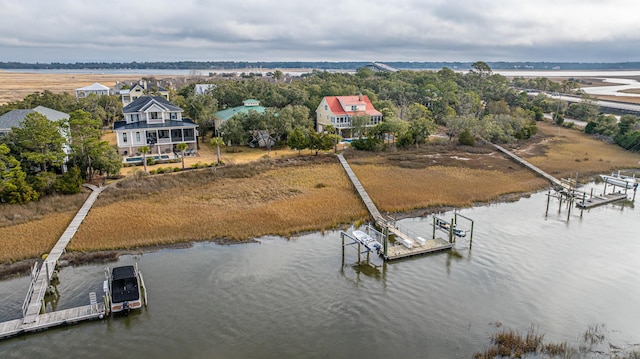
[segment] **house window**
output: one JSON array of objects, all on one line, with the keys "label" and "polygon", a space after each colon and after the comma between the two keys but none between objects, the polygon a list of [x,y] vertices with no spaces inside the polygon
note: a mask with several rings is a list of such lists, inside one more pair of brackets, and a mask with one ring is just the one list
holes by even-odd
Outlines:
[{"label": "house window", "polygon": [[328,110],[328,105],[323,106],[325,107],[325,110]]},{"label": "house window", "polygon": [[122,136],[123,140],[123,143],[127,143],[127,133],[123,133],[123,138]]},{"label": "house window", "polygon": [[356,111],[357,109],[357,105],[352,105],[351,108],[352,111]]},{"label": "house window", "polygon": [[136,141],[139,142],[140,140],[140,132],[136,132]]},{"label": "house window", "polygon": [[173,112],[171,112],[170,115],[170,119],[172,120],[176,120],[177,118],[177,113]]},{"label": "house window", "polygon": [[150,114],[150,118],[154,120],[159,118],[158,112],[151,112]]},{"label": "house window", "polygon": [[137,114],[131,114],[131,121],[134,122],[138,122],[139,120],[139,115]]}]

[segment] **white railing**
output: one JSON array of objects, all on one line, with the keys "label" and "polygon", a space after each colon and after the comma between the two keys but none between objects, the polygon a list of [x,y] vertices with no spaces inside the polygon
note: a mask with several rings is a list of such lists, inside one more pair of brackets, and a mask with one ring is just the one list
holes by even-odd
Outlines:
[{"label": "white railing", "polygon": [[39,273],[40,268],[38,267],[38,263],[36,262],[32,270],[31,275],[31,280],[29,288],[26,296],[22,306],[22,310],[23,316],[26,316],[26,313],[30,303],[32,295],[33,295],[35,284],[37,280]]}]

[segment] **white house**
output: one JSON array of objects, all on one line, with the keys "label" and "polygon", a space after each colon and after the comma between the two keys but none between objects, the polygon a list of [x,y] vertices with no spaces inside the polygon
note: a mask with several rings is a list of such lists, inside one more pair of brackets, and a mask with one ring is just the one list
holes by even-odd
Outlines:
[{"label": "white house", "polygon": [[123,162],[128,163],[142,162],[138,149],[143,146],[148,146],[151,151],[149,155],[161,160],[167,160],[175,157],[178,153],[175,145],[185,142],[188,146],[186,153],[194,155],[197,151],[197,125],[189,119],[182,117],[183,110],[160,96],[141,96],[123,108],[123,121],[114,122],[114,131],[117,136],[117,144],[119,153],[125,157]]},{"label": "white house", "polygon": [[98,83],[93,83],[95,84],[75,89],[76,98],[85,98],[91,94],[100,95],[98,96],[105,95],[109,95],[110,91],[109,87],[103,85]]},{"label": "white house", "polygon": [[372,127],[383,121],[382,113],[375,109],[369,99],[366,95],[358,95],[356,96],[327,96],[323,98],[316,110],[316,128],[318,132],[322,132],[326,126],[331,125],[340,132],[343,137],[353,137],[352,117],[357,116],[366,116],[370,118],[367,127]]}]

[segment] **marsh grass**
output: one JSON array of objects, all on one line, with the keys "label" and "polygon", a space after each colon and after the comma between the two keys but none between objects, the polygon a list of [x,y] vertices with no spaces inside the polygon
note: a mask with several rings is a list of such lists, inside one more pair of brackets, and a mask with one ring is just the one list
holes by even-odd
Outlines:
[{"label": "marsh grass", "polygon": [[547,182],[521,168],[507,173],[494,170],[485,170],[443,166],[432,166],[407,168],[402,165],[400,166],[366,164],[352,166],[354,171],[380,210],[392,212],[406,211],[418,208],[446,206],[467,207],[479,202],[488,202],[502,195],[518,192],[526,192],[536,190],[544,186]]},{"label": "marsh grass", "polygon": [[167,175],[156,180],[155,176],[132,179],[103,193],[71,243],[69,249],[80,251],[131,248],[181,242],[217,239],[244,240],[270,234],[288,237],[300,232],[334,228],[367,216],[366,210],[352,189],[341,166],[334,163],[321,163],[296,166],[275,165],[269,162],[259,163],[254,166],[239,166],[218,172],[206,171],[189,173],[185,176]]},{"label": "marsh grass", "polygon": [[[577,338],[577,348],[566,342],[554,343],[544,343],[544,334],[539,334],[532,325],[525,334],[511,329],[501,329],[490,336],[490,346],[482,352],[476,352],[473,357],[477,359],[500,358],[527,358],[531,357],[558,358],[606,357],[623,359],[640,358],[640,353],[632,348],[622,349],[608,342],[605,325],[597,324],[591,326]],[[602,344],[607,341],[607,345]]]},{"label": "marsh grass", "polygon": [[539,122],[538,126],[541,133],[548,136],[548,140],[545,153],[541,155],[529,156],[523,155],[528,161],[556,177],[569,176],[575,176],[577,171],[580,175],[590,175],[609,172],[615,169],[626,168],[640,168],[640,153],[626,151],[618,146],[609,144],[575,130],[560,128],[545,122]]},{"label": "marsh grass", "polygon": [[[292,236],[296,233],[337,228],[349,223],[361,223],[369,216],[334,155],[291,156],[285,155],[259,159],[249,163],[242,162],[200,169],[151,175],[138,171],[115,183],[103,192],[69,246],[69,250],[88,251],[133,248],[203,240],[243,241],[264,235]],[[485,145],[473,147],[458,147],[449,142],[440,142],[409,151],[370,153],[346,151],[345,156],[380,210],[394,212],[425,208],[464,207],[480,202],[490,202],[505,195],[525,193],[548,187],[548,182]],[[89,193],[85,192],[76,196],[44,198],[41,202],[24,206],[0,206],[0,262],[6,263],[39,256],[48,251],[71,220]],[[522,145],[519,154],[556,176],[564,174],[607,172],[616,167],[634,167],[640,159],[640,155],[626,152],[613,145],[606,144],[571,130],[540,123],[541,140]]]}]

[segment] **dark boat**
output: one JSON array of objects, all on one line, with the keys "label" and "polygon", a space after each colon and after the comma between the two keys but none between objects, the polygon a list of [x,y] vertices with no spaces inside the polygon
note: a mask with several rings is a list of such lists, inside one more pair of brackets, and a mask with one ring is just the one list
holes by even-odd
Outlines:
[{"label": "dark boat", "polygon": [[126,315],[131,310],[142,308],[141,281],[137,268],[131,265],[128,266],[114,267],[111,272],[109,285],[110,297],[110,309],[112,313],[117,313],[124,312]]}]

